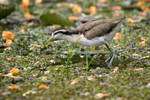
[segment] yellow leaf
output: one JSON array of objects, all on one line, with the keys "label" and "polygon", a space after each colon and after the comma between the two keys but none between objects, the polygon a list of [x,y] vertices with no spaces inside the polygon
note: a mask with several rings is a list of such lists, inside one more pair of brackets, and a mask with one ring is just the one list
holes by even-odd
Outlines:
[{"label": "yellow leaf", "polygon": [[48,89],[50,88],[48,87],[47,86],[42,84],[42,85],[39,86],[39,88]]},{"label": "yellow leaf", "polygon": [[36,5],[37,4],[41,4],[42,0],[35,0]]},{"label": "yellow leaf", "polygon": [[121,34],[120,33],[116,33],[116,37],[113,38],[116,39],[120,39],[121,38]]},{"label": "yellow leaf", "polygon": [[79,80],[78,79],[74,79],[70,84],[72,85],[78,82]]},{"label": "yellow leaf", "polygon": [[41,77],[43,78],[40,80],[45,81],[48,79],[46,77]]},{"label": "yellow leaf", "polygon": [[116,67],[115,67],[113,71],[113,73],[118,72],[116,71],[120,68]]},{"label": "yellow leaf", "polygon": [[75,14],[77,14],[81,13],[82,9],[80,6],[75,5],[72,10],[73,10],[74,15]]},{"label": "yellow leaf", "polygon": [[14,86],[8,86],[8,88],[13,90],[14,89],[18,89],[20,88],[16,85],[12,85]]},{"label": "yellow leaf", "polygon": [[133,70],[143,70],[143,68],[136,68]]},{"label": "yellow leaf", "polygon": [[30,0],[22,0],[22,6],[24,10],[27,10],[30,2]]},{"label": "yellow leaf", "polygon": [[106,97],[110,95],[109,93],[106,94],[100,93],[97,94],[96,95],[95,93],[94,98],[99,99]]},{"label": "yellow leaf", "polygon": [[17,68],[13,68],[10,72],[11,74],[18,73],[19,69]]},{"label": "yellow leaf", "polygon": [[3,31],[2,38],[8,40],[6,39],[11,40],[12,40],[16,37],[15,36],[12,32],[7,31]]}]

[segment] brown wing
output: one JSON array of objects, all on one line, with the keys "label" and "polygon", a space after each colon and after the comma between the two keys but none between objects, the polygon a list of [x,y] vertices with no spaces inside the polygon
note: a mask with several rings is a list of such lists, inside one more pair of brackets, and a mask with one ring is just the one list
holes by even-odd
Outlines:
[{"label": "brown wing", "polygon": [[125,17],[121,18],[116,18],[104,20],[98,20],[90,21],[86,23],[81,25],[82,26],[77,27],[76,30],[77,31],[83,32],[84,36],[88,39],[91,39],[97,36],[101,36],[106,34],[110,32],[108,31],[110,31],[117,26],[118,23],[125,19]]},{"label": "brown wing", "polygon": [[85,23],[77,27],[75,31],[85,32],[90,30],[94,28],[96,26],[100,24],[109,23],[118,23],[124,19],[126,18],[124,17],[120,18],[116,18],[110,19],[103,19],[93,20]]},{"label": "brown wing", "polygon": [[99,25],[98,25],[92,29],[88,31],[86,31],[84,36],[88,39],[91,39],[97,36],[101,36],[107,34],[108,31],[112,28],[114,27],[110,27],[112,26],[108,23],[104,23]]}]

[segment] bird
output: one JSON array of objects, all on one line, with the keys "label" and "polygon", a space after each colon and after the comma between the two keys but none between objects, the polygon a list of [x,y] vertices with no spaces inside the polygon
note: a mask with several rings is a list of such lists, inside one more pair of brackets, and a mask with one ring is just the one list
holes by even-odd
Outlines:
[{"label": "bird", "polygon": [[104,61],[109,65],[107,66],[112,66],[112,63],[115,56],[117,52],[117,50],[112,46],[109,43],[113,38],[118,31],[120,31],[122,21],[127,17],[119,17],[121,18],[104,19],[99,19],[91,20],[85,23],[80,25],[76,28],[72,32],[68,31],[67,30],[62,28],[54,30],[52,33],[51,37],[47,40],[45,44],[47,44],[52,40],[59,39],[66,40],[73,43],[78,43],[80,45],[91,47],[97,47],[101,45],[105,45],[107,47],[111,54],[111,56]]}]

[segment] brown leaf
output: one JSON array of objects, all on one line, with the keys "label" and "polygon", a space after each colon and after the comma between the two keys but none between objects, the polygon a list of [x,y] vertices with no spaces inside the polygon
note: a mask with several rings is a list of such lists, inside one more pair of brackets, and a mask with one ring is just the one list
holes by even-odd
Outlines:
[{"label": "brown leaf", "polygon": [[87,79],[89,80],[93,80],[96,76],[90,75],[92,76],[88,76]]},{"label": "brown leaf", "polygon": [[79,80],[78,79],[74,79],[70,84],[72,85],[78,82]]},{"label": "brown leaf", "polygon": [[99,99],[106,97],[110,95],[109,93],[106,94],[100,93],[97,94],[96,95],[95,93],[94,98]]},{"label": "brown leaf", "polygon": [[39,86],[39,88],[48,89],[50,88],[43,84]]},{"label": "brown leaf", "polygon": [[15,85],[11,86],[8,86],[8,88],[12,90],[15,89],[19,89],[19,86]]},{"label": "brown leaf", "polygon": [[31,93],[33,91],[31,90],[26,91],[28,92],[23,93],[23,96],[27,96],[26,95]]},{"label": "brown leaf", "polygon": [[4,92],[0,95],[5,96],[6,96],[10,94],[10,93],[11,92],[8,91]]},{"label": "brown leaf", "polygon": [[19,69],[17,68],[13,68],[10,72],[12,74],[20,72],[19,71]]},{"label": "brown leaf", "polygon": [[116,73],[119,68],[117,67],[115,67],[113,71],[113,73]]},{"label": "brown leaf", "polygon": [[136,68],[133,70],[143,70],[143,68]]},{"label": "brown leaf", "polygon": [[148,88],[150,87],[150,82],[145,86]]}]

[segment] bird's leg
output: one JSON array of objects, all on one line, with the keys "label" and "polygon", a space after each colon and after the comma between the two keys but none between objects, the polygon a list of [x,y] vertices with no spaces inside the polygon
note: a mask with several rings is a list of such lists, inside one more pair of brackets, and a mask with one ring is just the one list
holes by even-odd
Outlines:
[{"label": "bird's leg", "polygon": [[[106,41],[105,40],[105,44],[108,49],[111,53],[111,57],[109,57],[105,62],[108,64],[109,68],[112,64],[114,58],[116,54],[116,50],[113,48],[115,47],[113,47]],[[110,62],[109,63],[107,62],[110,58]],[[112,48],[113,51],[111,51]],[[111,49],[110,50],[110,48],[111,48]]]}]

